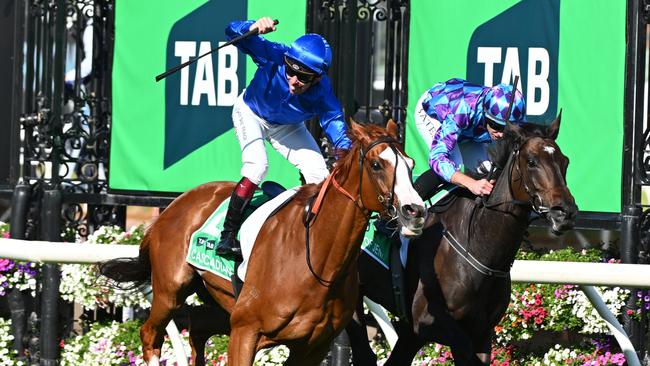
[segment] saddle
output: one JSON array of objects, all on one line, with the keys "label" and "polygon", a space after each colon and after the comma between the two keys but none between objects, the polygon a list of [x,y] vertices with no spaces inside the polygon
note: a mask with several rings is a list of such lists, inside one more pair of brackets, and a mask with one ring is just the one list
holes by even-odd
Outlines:
[{"label": "saddle", "polygon": [[[236,298],[243,284],[237,274],[241,262],[234,262],[216,255],[214,251],[226,213],[228,202],[223,202],[208,218],[199,229],[194,232],[191,237],[186,261],[200,271],[209,271],[232,282]],[[256,191],[250,203],[243,214],[244,220],[248,219],[255,211],[274,198],[287,190],[276,182],[266,181],[260,187],[262,191]],[[287,199],[267,213],[266,219],[275,214],[292,199]]]}]

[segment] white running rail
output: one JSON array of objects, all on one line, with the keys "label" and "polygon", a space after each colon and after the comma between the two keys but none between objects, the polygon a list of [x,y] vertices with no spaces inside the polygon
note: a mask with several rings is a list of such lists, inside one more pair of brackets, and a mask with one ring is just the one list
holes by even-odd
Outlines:
[{"label": "white running rail", "polygon": [[[516,260],[510,272],[512,282],[537,283],[572,284],[579,285],[606,323],[620,344],[629,365],[634,366],[640,365],[637,355],[624,330],[602,300],[598,291],[592,286],[613,286],[643,288],[650,288],[650,265],[568,262],[536,261],[522,261]],[[139,247],[134,245],[69,243],[57,242],[31,241],[0,238],[0,258],[8,258],[36,262],[67,263],[95,263],[120,257],[134,257],[138,255]],[[172,321],[167,328],[180,366],[187,366],[187,357],[180,341],[180,335]],[[390,323],[382,316],[382,329],[390,333]],[[376,309],[374,302],[370,307],[378,316],[381,311]],[[394,336],[389,338],[394,341]]]}]

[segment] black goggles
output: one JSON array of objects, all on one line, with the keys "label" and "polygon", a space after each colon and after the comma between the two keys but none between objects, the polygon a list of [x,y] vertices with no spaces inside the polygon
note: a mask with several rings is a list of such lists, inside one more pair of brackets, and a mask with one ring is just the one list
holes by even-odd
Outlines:
[{"label": "black goggles", "polygon": [[486,118],[486,122],[489,127],[494,130],[498,132],[503,132],[505,128],[505,125],[502,125],[493,120],[489,118]]},{"label": "black goggles", "polygon": [[294,68],[296,67],[301,68],[294,63],[292,63],[285,58],[285,71],[287,78],[297,77],[298,81],[304,84],[310,83],[318,76],[313,73],[306,73]]}]

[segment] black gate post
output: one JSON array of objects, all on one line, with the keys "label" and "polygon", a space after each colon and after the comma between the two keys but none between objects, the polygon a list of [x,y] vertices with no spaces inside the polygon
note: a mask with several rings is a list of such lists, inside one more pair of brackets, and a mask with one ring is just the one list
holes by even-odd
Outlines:
[{"label": "black gate post", "polygon": [[[40,365],[45,366],[56,366],[59,355],[58,328],[58,308],[59,294],[60,274],[59,265],[49,263],[42,266],[41,324],[40,335]],[[41,219],[41,232],[43,240],[55,242],[60,241],[62,197],[61,191],[55,187],[50,187],[44,191],[43,196]]]},{"label": "black gate post", "polygon": [[351,348],[349,338],[345,330],[336,337],[334,341],[331,349],[332,355],[332,361],[331,366],[349,366],[350,364]]},{"label": "black gate post", "polygon": [[[639,181],[639,161],[636,153],[641,143],[640,139],[643,127],[644,85],[646,78],[645,72],[646,30],[646,13],[644,0],[627,0],[626,43],[625,91],[624,102],[624,128],[621,209],[622,216],[621,231],[621,243],[620,254],[623,263],[638,263],[639,253],[638,243],[639,239],[639,221],[641,213],[640,205],[641,191]],[[628,311],[635,312],[637,307],[636,300],[636,290],[631,288],[632,294],[623,312],[624,327],[633,345],[642,360],[644,352],[644,328],[642,323],[628,315]]]},{"label": "black gate post", "polygon": [[[25,361],[23,338],[25,334],[26,323],[26,319],[25,315],[26,311],[24,294],[17,289],[12,289],[8,294],[8,304],[10,311],[12,324],[11,326],[13,339],[13,348],[17,353],[17,361]],[[31,188],[28,184],[20,183],[15,187],[11,203],[10,237],[14,239],[25,239],[27,214],[30,204],[31,192]]]}]

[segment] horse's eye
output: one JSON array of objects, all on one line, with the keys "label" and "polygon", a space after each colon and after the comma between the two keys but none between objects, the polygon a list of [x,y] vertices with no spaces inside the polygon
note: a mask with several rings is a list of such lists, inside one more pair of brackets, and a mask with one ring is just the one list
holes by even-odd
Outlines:
[{"label": "horse's eye", "polygon": [[536,162],[534,160],[530,159],[528,161],[527,159],[527,164],[529,168],[533,168],[537,166]]},{"label": "horse's eye", "polygon": [[374,171],[378,171],[382,169],[381,164],[377,161],[373,161],[371,164],[371,166]]}]

